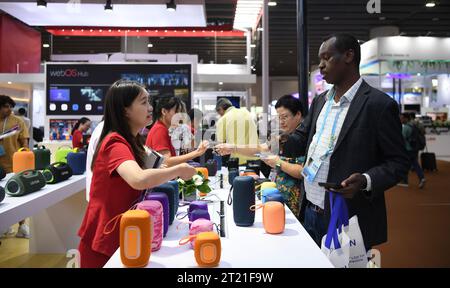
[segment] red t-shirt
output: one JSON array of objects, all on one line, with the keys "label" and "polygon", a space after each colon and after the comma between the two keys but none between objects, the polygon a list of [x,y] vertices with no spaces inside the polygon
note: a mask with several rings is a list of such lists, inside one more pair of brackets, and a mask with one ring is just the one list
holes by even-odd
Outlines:
[{"label": "red t-shirt", "polygon": [[[121,176],[116,171],[117,167],[125,161],[130,160],[135,160],[130,144],[118,133],[114,132],[106,136],[103,140],[96,159],[93,171],[93,176],[90,191],[90,200],[81,226],[78,232],[78,234],[85,243],[93,250],[111,257],[119,247],[120,239],[120,231],[118,224],[115,228],[111,233],[107,235],[103,233],[105,225],[114,217],[128,210],[136,201],[140,196],[142,191],[136,190],[129,186]],[[108,231],[113,227],[112,222],[108,227]]]},{"label": "red t-shirt", "polygon": [[77,129],[76,129],[73,134],[72,137],[72,144],[73,148],[83,148],[82,139],[83,141],[83,135],[81,131]]},{"label": "red t-shirt", "polygon": [[169,150],[171,155],[172,156],[176,156],[175,148],[173,146],[168,131],[167,127],[161,122],[157,121],[150,130],[147,136],[146,142],[146,146],[158,152],[165,150]]}]

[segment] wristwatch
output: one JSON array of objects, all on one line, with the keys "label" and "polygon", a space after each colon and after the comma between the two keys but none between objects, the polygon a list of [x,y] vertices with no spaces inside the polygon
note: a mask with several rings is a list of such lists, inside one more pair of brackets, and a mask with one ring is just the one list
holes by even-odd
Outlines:
[{"label": "wristwatch", "polygon": [[278,173],[282,171],[281,167],[282,161],[281,159],[278,159],[275,166],[277,174]]}]

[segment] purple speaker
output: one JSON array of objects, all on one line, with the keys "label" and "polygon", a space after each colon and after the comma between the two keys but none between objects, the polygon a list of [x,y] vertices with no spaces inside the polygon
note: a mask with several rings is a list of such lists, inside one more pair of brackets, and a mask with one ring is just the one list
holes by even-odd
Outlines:
[{"label": "purple speaker", "polygon": [[145,196],[145,200],[154,200],[158,201],[162,204],[163,208],[164,226],[164,231],[163,236],[165,237],[168,230],[170,214],[169,205],[169,200],[167,194],[159,192],[153,192]]},{"label": "purple speaker", "polygon": [[[192,201],[189,206],[188,211],[188,215],[189,221],[193,221],[196,219],[192,220],[191,219],[191,214],[196,210],[202,210],[208,212],[208,210],[207,202],[205,201]],[[209,217],[209,213],[208,213],[208,217]]]}]

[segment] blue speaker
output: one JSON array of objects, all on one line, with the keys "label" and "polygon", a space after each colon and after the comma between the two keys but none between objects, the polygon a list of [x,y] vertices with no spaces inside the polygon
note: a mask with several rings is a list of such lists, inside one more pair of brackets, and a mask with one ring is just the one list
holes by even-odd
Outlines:
[{"label": "blue speaker", "polygon": [[255,193],[254,191],[255,187],[255,183],[253,178],[249,176],[238,176],[234,178],[233,185],[233,213],[234,221],[237,226],[252,226],[254,222],[255,212],[250,210],[250,207],[255,204]]},{"label": "blue speaker", "polygon": [[205,167],[206,167],[208,171],[208,175],[212,177],[216,176],[216,175],[218,168],[217,161],[213,159],[210,159],[206,162]]},{"label": "blue speaker", "polygon": [[233,168],[238,170],[239,168],[239,158],[230,157],[228,161],[228,168],[229,172]]},{"label": "blue speaker", "polygon": [[234,169],[229,169],[228,177],[228,181],[230,185],[233,185],[233,180],[234,182],[235,177],[239,176],[239,171],[240,170],[232,168]]},{"label": "blue speaker", "polygon": [[73,175],[79,175],[84,174],[84,173],[86,169],[86,159],[87,157],[86,152],[82,151],[78,152],[71,152],[67,154],[67,163],[72,169]]},{"label": "blue speaker", "polygon": [[219,154],[214,154],[214,160],[216,160],[217,164],[217,169],[218,171],[222,169],[222,156],[218,155]]},{"label": "blue speaker", "polygon": [[273,200],[269,200],[268,197],[273,197],[270,199],[272,199],[279,196],[283,197],[282,195],[277,188],[267,188],[261,191],[261,197],[262,203],[265,203],[269,201],[275,201]]},{"label": "blue speaker", "polygon": [[274,201],[275,201],[279,202],[283,204],[285,203],[285,199],[283,195],[280,193],[274,193],[276,194],[272,194],[265,197],[265,202]]},{"label": "blue speaker", "polygon": [[[169,226],[173,223],[175,216],[178,210],[179,199],[178,194],[178,185],[177,181],[170,181],[168,182],[160,185],[151,189],[153,193],[157,192],[166,194],[169,202]],[[175,182],[177,184],[175,184],[171,182]]]}]

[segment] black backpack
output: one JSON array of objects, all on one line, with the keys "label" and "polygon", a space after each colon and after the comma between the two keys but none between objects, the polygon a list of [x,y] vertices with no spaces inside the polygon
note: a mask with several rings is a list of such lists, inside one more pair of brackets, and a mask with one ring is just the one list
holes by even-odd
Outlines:
[{"label": "black backpack", "polygon": [[409,143],[414,151],[419,151],[425,149],[426,144],[426,140],[425,135],[417,126],[418,125],[408,123],[407,125],[408,125],[412,128],[412,132],[408,140]]}]

